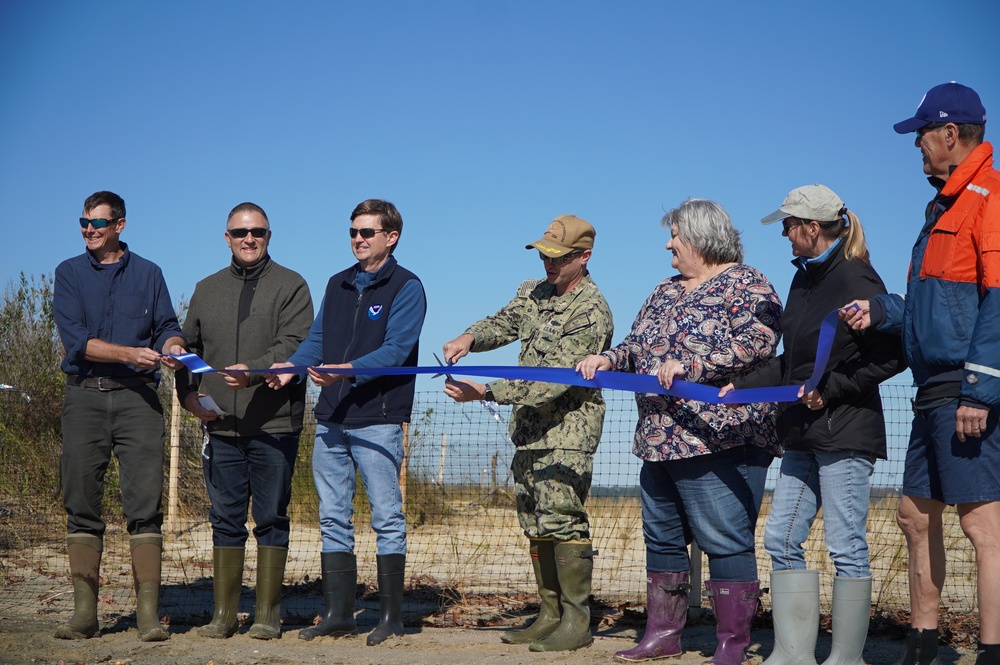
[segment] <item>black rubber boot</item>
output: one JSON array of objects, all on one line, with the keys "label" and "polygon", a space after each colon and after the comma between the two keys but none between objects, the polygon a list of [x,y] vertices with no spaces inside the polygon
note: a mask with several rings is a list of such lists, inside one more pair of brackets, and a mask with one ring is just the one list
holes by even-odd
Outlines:
[{"label": "black rubber boot", "polygon": [[907,633],[905,650],[903,656],[893,665],[938,665],[938,640],[939,634],[937,629],[919,630],[911,627]]},{"label": "black rubber boot", "polygon": [[1000,665],[1000,645],[994,644],[984,644],[979,642],[977,652],[977,659],[975,665]]},{"label": "black rubber boot", "polygon": [[241,595],[245,556],[245,549],[241,547],[215,547],[213,551],[214,576],[213,585],[215,607],[212,621],[198,630],[199,637],[222,639],[228,638],[235,634],[238,628],[237,614]]},{"label": "black rubber boot", "polygon": [[381,612],[379,625],[367,637],[368,646],[378,645],[391,636],[403,635],[404,631],[401,619],[401,610],[403,593],[405,569],[405,555],[399,554],[392,555],[377,555],[378,581]]},{"label": "black rubber boot", "polygon": [[322,552],[321,557],[322,583],[325,611],[319,624],[301,630],[298,635],[300,639],[311,640],[320,636],[344,636],[356,631],[357,626],[354,614],[355,606],[355,594],[357,583],[357,572],[356,557],[353,553],[331,552]]}]

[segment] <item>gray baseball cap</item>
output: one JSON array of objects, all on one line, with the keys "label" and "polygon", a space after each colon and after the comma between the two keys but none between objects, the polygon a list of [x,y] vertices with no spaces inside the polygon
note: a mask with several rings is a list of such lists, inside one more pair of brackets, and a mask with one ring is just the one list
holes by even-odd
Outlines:
[{"label": "gray baseball cap", "polygon": [[786,197],[780,208],[774,212],[761,219],[761,224],[771,224],[789,217],[794,217],[806,220],[823,222],[834,221],[841,218],[846,209],[841,199],[831,190],[824,185],[815,184],[800,187],[792,190]]}]

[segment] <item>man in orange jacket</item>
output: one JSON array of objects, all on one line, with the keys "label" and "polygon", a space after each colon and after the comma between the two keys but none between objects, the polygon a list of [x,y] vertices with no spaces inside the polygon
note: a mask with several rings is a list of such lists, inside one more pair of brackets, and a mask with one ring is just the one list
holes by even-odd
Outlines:
[{"label": "man in orange jacket", "polygon": [[1000,211],[1000,172],[993,168],[993,147],[984,140],[986,112],[976,91],[952,81],[932,88],[923,98],[914,117],[893,126],[899,134],[916,133],[915,145],[922,154],[924,172],[938,193],[927,206],[925,222],[913,249],[906,296],[882,295],[860,303],[860,310],[844,317],[857,329],[869,325],[902,332],[905,354],[918,388],[914,403],[915,415],[905,463],[903,491],[896,517],[908,543],[911,622],[906,651],[898,665],[937,664],[937,615],[946,571],[942,516],[945,505],[956,505],[963,530],[976,550],[980,615],[980,648],[976,665],[1000,664],[1000,539],[1000,429],[997,415],[1000,410]]}]

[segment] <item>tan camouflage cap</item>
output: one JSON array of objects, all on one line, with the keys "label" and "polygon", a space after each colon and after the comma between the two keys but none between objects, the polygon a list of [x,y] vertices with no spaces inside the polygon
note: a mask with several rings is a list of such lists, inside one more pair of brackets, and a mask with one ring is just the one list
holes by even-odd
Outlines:
[{"label": "tan camouflage cap", "polygon": [[556,258],[567,254],[573,251],[593,249],[596,232],[592,225],[583,219],[572,215],[561,215],[551,222],[541,239],[525,246],[528,249],[536,248],[546,256]]}]

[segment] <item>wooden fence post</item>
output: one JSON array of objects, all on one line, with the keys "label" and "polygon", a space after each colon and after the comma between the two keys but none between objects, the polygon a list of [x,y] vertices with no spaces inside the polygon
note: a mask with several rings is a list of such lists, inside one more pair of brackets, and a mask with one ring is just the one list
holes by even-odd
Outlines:
[{"label": "wooden fence post", "polygon": [[409,423],[405,422],[402,424],[403,434],[403,438],[402,442],[403,448],[403,457],[401,465],[399,484],[401,492],[403,511],[405,515],[407,488],[407,468],[409,453],[409,444],[408,435]]},{"label": "wooden fence post", "polygon": [[179,502],[179,464],[181,417],[181,409],[176,390],[174,388],[175,376],[171,373],[170,389],[171,395],[170,452],[167,511],[166,518],[166,533],[173,534],[177,532],[177,514]]},{"label": "wooden fence post", "polygon": [[446,459],[447,435],[443,433],[442,435],[441,444],[439,466],[437,477],[437,484],[443,487],[444,471]]},{"label": "wooden fence post", "polygon": [[688,618],[694,619],[700,616],[702,601],[702,552],[696,542],[692,542],[690,546],[689,559],[691,564],[690,577],[690,584]]}]

